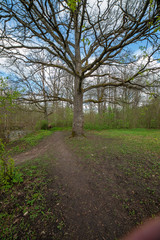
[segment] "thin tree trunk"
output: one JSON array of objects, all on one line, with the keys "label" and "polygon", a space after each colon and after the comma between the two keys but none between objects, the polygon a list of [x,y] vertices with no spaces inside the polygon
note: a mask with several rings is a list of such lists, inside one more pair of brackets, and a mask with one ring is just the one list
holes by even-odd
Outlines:
[{"label": "thin tree trunk", "polygon": [[44,67],[42,64],[42,77],[43,91],[44,105],[44,118],[46,121],[48,125],[48,118],[47,103],[46,99],[45,84],[45,76]]}]

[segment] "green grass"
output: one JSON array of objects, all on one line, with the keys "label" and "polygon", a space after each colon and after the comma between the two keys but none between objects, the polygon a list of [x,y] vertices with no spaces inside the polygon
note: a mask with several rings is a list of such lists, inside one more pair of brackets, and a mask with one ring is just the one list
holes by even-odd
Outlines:
[{"label": "green grass", "polygon": [[160,138],[160,130],[158,129],[147,129],[141,128],[137,128],[135,129],[109,129],[104,131],[100,131],[102,135],[107,135],[114,136],[118,137],[116,136],[122,136],[123,134],[128,135],[135,135],[146,136],[150,135],[154,137],[155,136],[159,136]]},{"label": "green grass", "polygon": [[[105,164],[106,159],[113,159],[112,161],[116,161],[116,168],[120,169],[126,176],[131,176],[135,175],[138,179],[152,179],[157,181],[160,177],[160,130],[153,130],[139,129],[127,130],[122,129],[118,130],[112,130],[94,131],[90,131],[90,137],[66,140],[69,144],[72,149],[79,155],[83,156],[83,161],[87,164],[93,163],[96,164]],[[117,162],[115,159],[118,159]]]},{"label": "green grass", "polygon": [[38,142],[47,136],[51,135],[53,132],[53,130],[41,130],[37,131],[33,133],[29,134],[20,140],[30,146],[33,146],[37,145]]},{"label": "green grass", "polygon": [[[51,179],[53,183],[54,176],[50,179],[48,176],[48,168],[50,161],[48,155],[45,155],[40,158],[29,161],[21,165],[16,167],[16,168],[21,175],[22,181],[18,181],[9,188],[5,187],[0,189],[0,203],[1,201],[0,210],[0,239],[6,240],[7,239],[38,239],[43,235],[49,234],[50,229],[48,229],[51,224],[55,230],[55,234],[57,237],[57,239],[61,238],[62,231],[64,224],[61,217],[57,216],[54,209],[50,209],[47,201],[48,193],[48,185]],[[60,131],[65,129],[63,128],[54,128],[50,130],[41,130],[33,132],[22,138],[18,141],[10,143],[10,154],[18,153],[29,149],[38,144],[41,140],[50,135],[56,130]],[[51,205],[53,206],[57,204],[59,200],[59,196],[55,189],[52,189],[53,193],[51,191],[50,194],[53,194],[53,201]],[[56,159],[52,158],[52,165],[55,160]],[[12,143],[14,145],[12,148]],[[37,225],[39,228],[38,230]]]},{"label": "green grass", "polygon": [[[159,213],[160,193],[159,189],[160,173],[160,130],[133,129],[131,130],[118,129],[112,130],[94,131],[86,132],[86,138],[80,138],[66,139],[66,142],[76,155],[81,156],[80,164],[93,173],[93,180],[90,179],[91,183],[94,179],[94,184],[96,184],[96,179],[105,185],[104,191],[109,191],[110,188],[115,192],[112,197],[118,201],[118,205],[123,208],[131,219],[138,223],[142,221],[142,219],[148,218],[156,215]],[[100,187],[102,186],[96,185]]]},{"label": "green grass", "polygon": [[104,144],[104,147],[106,147],[106,154],[109,154],[111,156],[115,156],[123,159],[119,165],[119,166],[127,176],[131,176],[135,175],[138,178],[143,180],[146,179],[153,179],[153,181],[157,181],[160,177],[160,130],[135,129],[136,130],[110,130],[94,133],[104,137],[106,140],[110,138],[113,140],[111,141],[107,141],[107,145]]},{"label": "green grass", "polygon": [[8,147],[10,150],[10,154],[15,154],[23,152],[26,150],[30,149],[32,147],[36,146],[40,141],[46,137],[54,133],[52,132],[66,130],[70,130],[70,128],[54,127],[56,128],[54,128],[47,130],[38,130],[28,134],[24,137],[18,140],[19,141],[14,141],[10,143],[9,143]]},{"label": "green grass", "polygon": [[[1,190],[1,195],[0,199],[1,203],[0,208],[0,239],[16,239],[39,239],[42,231],[47,234],[49,224],[55,225],[55,227],[59,232],[63,229],[62,219],[57,216],[54,209],[50,209],[47,202],[48,189],[47,185],[49,184],[50,180],[48,176],[47,170],[48,164],[45,157],[42,157],[28,162],[18,167],[20,172],[23,173],[23,182],[20,184],[16,184],[10,189],[6,190]],[[56,205],[59,198],[58,193],[53,191],[54,197],[53,201],[53,206]]]},{"label": "green grass", "polygon": [[[111,138],[114,140],[121,142],[122,143],[116,144],[113,146],[113,150],[118,151],[124,153],[133,153],[143,151],[143,153],[148,154],[148,153],[159,154],[160,152],[160,130],[137,129],[127,130],[129,129],[123,130],[125,129],[121,129],[117,130],[112,130],[98,131],[94,131],[95,134],[106,138]],[[115,145],[115,150],[114,148]]]}]

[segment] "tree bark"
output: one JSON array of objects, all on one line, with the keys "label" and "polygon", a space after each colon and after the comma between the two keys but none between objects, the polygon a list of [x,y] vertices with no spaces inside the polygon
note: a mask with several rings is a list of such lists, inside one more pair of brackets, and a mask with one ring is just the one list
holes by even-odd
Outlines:
[{"label": "tree bark", "polygon": [[81,80],[77,75],[75,78],[75,87],[74,104],[74,113],[73,118],[72,135],[73,137],[77,136],[81,136],[84,135],[83,130],[83,125],[84,121],[83,116],[83,92],[81,88]]},{"label": "tree bark", "polygon": [[44,119],[47,123],[48,125],[48,118],[47,103],[46,98],[45,83],[45,76],[44,67],[42,64],[42,78],[43,92],[44,106]]},{"label": "tree bark", "polygon": [[79,12],[78,7],[75,12],[74,10],[74,21],[75,39],[75,69],[74,96],[74,113],[73,118],[72,135],[73,137],[78,136],[82,136],[83,134],[83,121],[84,123],[83,116],[83,96],[82,81],[83,83],[82,74],[82,66],[80,48],[80,28],[78,19],[79,17]]}]

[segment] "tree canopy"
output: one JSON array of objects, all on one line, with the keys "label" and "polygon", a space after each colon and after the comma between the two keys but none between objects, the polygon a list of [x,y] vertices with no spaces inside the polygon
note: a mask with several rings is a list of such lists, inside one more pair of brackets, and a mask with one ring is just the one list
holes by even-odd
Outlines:
[{"label": "tree canopy", "polygon": [[[127,47],[139,42],[147,42],[151,46],[152,50],[148,56],[148,63],[152,55],[159,50],[159,40],[157,32],[159,21],[159,2],[155,0],[105,0],[107,1],[75,0],[33,0],[2,0],[0,4],[0,23],[2,27],[0,42],[1,55],[7,55],[16,61],[20,59],[28,64],[40,64],[46,67],[52,67],[62,69],[74,77],[74,108],[73,135],[79,135],[83,134],[83,93],[92,89],[109,86],[126,86],[137,87],[136,77],[144,71],[147,64],[136,71],[133,76],[126,77],[126,79],[121,79],[121,77],[116,77],[107,71],[99,71],[98,75],[102,80],[97,85],[91,81],[91,85],[84,89],[85,80],[95,76],[99,68],[105,66],[116,66],[124,63],[121,61],[128,53]],[[137,61],[137,59],[126,57],[125,64]],[[111,81],[104,83],[103,77],[109,77]],[[40,59],[39,54],[44,51],[44,57]],[[138,85],[144,87],[144,83],[138,82]]]}]

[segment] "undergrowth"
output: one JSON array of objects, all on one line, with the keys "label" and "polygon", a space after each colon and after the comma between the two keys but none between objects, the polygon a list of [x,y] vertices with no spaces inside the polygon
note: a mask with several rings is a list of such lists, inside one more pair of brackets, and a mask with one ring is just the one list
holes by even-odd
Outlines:
[{"label": "undergrowth", "polygon": [[14,160],[8,155],[8,151],[6,151],[5,146],[0,138],[0,189],[8,189],[12,187],[13,185],[13,184],[22,182],[23,181],[22,174],[17,169],[14,164]]},{"label": "undergrowth", "polygon": [[71,128],[55,127],[57,128],[53,128],[45,130],[38,130],[28,134],[24,137],[18,140],[19,141],[14,141],[9,144],[8,147],[10,149],[10,153],[13,154],[14,154],[18,153],[23,152],[37,145],[40,141],[46,137],[51,135],[52,133],[56,131],[68,130]]},{"label": "undergrowth", "polygon": [[28,134],[24,137],[18,140],[19,141],[14,141],[9,144],[8,147],[10,149],[10,153],[13,154],[19,153],[27,150],[31,148],[32,147],[36,146],[42,139],[52,134],[55,131],[52,129],[50,130],[39,130]]},{"label": "undergrowth", "polygon": [[[22,183],[14,185],[12,188],[6,191],[3,189],[0,190],[0,203],[1,201],[0,210],[0,239],[5,240],[12,239],[16,240],[21,239],[27,240],[28,239],[43,239],[44,235],[46,238],[44,239],[52,239],[55,233],[57,237],[62,234],[62,229],[58,229],[62,221],[61,217],[57,216],[54,206],[57,204],[59,198],[57,193],[53,188],[52,205],[54,208],[51,209],[47,202],[48,192],[48,184],[50,183],[50,179],[48,177],[46,167],[47,169],[48,164],[45,159],[41,159],[39,158],[28,162],[18,167],[19,171],[23,173],[24,178]],[[50,230],[52,225],[52,231]],[[52,182],[53,185],[53,179]]]}]

